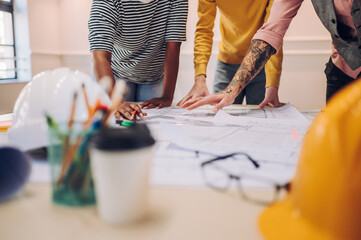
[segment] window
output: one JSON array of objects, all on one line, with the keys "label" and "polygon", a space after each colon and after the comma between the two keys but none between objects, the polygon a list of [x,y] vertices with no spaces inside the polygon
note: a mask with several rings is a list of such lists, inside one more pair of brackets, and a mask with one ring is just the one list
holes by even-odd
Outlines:
[{"label": "window", "polygon": [[17,77],[16,74],[15,48],[14,31],[14,20],[13,15],[14,11],[13,6],[13,0],[0,0],[0,80],[7,79],[13,79]]}]

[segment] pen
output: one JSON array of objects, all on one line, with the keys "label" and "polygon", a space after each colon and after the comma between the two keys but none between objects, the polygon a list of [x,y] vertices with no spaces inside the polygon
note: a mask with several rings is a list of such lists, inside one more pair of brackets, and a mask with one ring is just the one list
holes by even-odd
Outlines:
[{"label": "pen", "polygon": [[117,118],[116,123],[117,124],[118,124],[125,127],[128,127],[134,124],[134,122],[133,121],[125,120],[118,120]]}]

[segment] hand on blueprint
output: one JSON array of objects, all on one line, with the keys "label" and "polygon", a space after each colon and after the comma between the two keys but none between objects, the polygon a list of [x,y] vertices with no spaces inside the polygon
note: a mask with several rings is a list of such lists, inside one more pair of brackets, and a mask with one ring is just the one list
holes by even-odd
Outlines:
[{"label": "hand on blueprint", "polygon": [[117,111],[114,112],[115,117],[120,120],[134,120],[134,118],[139,119],[142,117],[147,115],[148,114],[142,111],[140,106],[136,104],[130,103],[126,103],[126,102],[121,104]]},{"label": "hand on blueprint", "polygon": [[237,92],[227,87],[227,88],[217,93],[209,95],[205,97],[201,97],[192,99],[188,101],[189,106],[188,104],[187,110],[192,110],[203,105],[209,104],[214,105],[213,112],[216,113],[221,109],[224,107],[232,104],[237,96]]},{"label": "hand on blueprint", "polygon": [[178,106],[182,108],[185,108],[189,106],[189,100],[196,99],[194,98],[204,97],[209,95],[209,92],[206,83],[206,76],[202,74],[195,77],[195,82],[193,86],[189,92],[181,101],[177,103],[177,107]]},{"label": "hand on blueprint", "polygon": [[266,87],[265,97],[263,101],[258,106],[258,108],[262,109],[267,105],[274,108],[280,107],[285,105],[286,104],[279,101],[278,92],[278,88],[276,87],[268,87],[267,89]]},{"label": "hand on blueprint", "polygon": [[140,104],[141,107],[146,109],[155,108],[161,108],[170,106],[172,103],[172,98],[168,97],[161,97],[157,98],[153,98],[144,102]]}]

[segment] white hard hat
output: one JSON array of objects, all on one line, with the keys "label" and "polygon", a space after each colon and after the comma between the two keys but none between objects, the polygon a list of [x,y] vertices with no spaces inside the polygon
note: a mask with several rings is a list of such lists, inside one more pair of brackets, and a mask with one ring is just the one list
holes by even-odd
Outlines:
[{"label": "white hard hat", "polygon": [[109,97],[100,85],[88,75],[79,71],[72,71],[68,68],[57,68],[57,69],[45,71],[38,74],[25,86],[16,100],[13,111],[13,119],[12,126],[8,132],[9,142],[25,151],[44,147],[48,145],[48,139],[45,114],[50,115],[56,122],[68,122],[71,110],[75,92],[78,93],[75,110],[74,121],[83,122],[87,120],[88,116],[88,112],[82,88],[83,83],[90,106],[94,106],[95,103],[99,98],[104,105],[108,105],[110,101]]}]

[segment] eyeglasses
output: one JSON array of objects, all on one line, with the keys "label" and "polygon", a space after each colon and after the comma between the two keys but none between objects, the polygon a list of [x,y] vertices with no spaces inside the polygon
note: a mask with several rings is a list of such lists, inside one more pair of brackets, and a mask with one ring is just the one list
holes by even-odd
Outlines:
[{"label": "eyeglasses", "polygon": [[[241,152],[234,153],[216,157],[201,164],[203,176],[206,183],[211,188],[222,191],[227,190],[230,186],[232,180],[236,180],[240,194],[245,199],[260,204],[269,204],[278,200],[282,189],[289,191],[290,189],[290,183],[283,184],[279,184],[269,179],[247,174],[247,173],[260,167],[259,163],[246,153]],[[262,187],[262,188],[273,189],[273,191],[257,191],[244,187],[245,184],[250,184]]]}]

